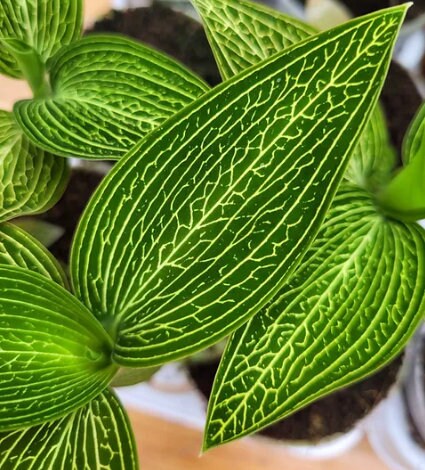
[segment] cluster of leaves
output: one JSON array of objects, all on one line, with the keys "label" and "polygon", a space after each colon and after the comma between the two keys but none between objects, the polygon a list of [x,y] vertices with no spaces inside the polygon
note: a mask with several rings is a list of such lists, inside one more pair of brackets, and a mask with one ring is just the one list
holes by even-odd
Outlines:
[{"label": "cluster of leaves", "polygon": [[0,229],[0,467],[14,469],[138,468],[135,446],[125,413],[109,387],[116,376],[124,376],[129,368],[141,374],[168,361],[186,357],[232,334],[219,369],[209,409],[205,448],[237,438],[290,413],[322,395],[363,377],[398,354],[424,314],[425,235],[412,219],[424,212],[416,198],[395,208],[391,199],[412,167],[423,166],[421,120],[414,124],[406,144],[408,166],[391,181],[392,155],[382,114],[376,104],[406,7],[387,9],[320,34],[304,24],[244,0],[195,0],[225,82],[212,90],[199,78],[164,55],[120,36],[96,36],[78,39],[81,29],[81,2],[76,0],[5,0],[0,4],[0,68],[4,73],[29,80],[35,99],[16,103],[13,113],[4,113],[1,178],[5,195],[0,213],[3,221],[19,214],[43,210],[54,202],[66,182],[67,156],[96,159],[120,159],[86,207],[74,239],[70,263],[71,283],[51,255],[23,230],[4,222]]}]

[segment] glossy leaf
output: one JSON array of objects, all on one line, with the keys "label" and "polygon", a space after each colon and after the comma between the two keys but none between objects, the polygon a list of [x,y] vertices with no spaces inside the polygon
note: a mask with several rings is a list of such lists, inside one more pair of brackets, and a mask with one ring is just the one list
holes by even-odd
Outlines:
[{"label": "glossy leaf", "polygon": [[0,467],[4,470],[81,470],[85,469],[102,470],[138,470],[136,446],[131,428],[125,412],[115,395],[110,391],[106,390],[83,408],[59,420],[23,430],[0,433]]},{"label": "glossy leaf", "polygon": [[[0,38],[8,38],[21,40],[36,51],[44,62],[56,52],[59,48],[72,42],[80,36],[82,27],[82,0],[0,0]],[[15,78],[22,78],[22,70],[12,55],[4,48],[0,47],[0,72]]]},{"label": "glossy leaf", "polygon": [[11,113],[4,111],[0,111],[0,221],[4,221],[20,215],[42,212],[52,206],[61,196],[68,180],[68,170],[67,161],[35,147],[23,134]]},{"label": "glossy leaf", "polygon": [[395,152],[390,143],[388,130],[384,115],[380,106],[377,106],[372,115],[352,155],[345,174],[345,179],[363,188],[375,191],[385,185],[390,178],[393,169],[395,165]]},{"label": "glossy leaf", "polygon": [[45,248],[35,239],[23,230],[16,226],[8,223],[2,223],[0,226],[0,265],[6,265],[24,268],[40,274],[50,279],[63,287],[68,287],[68,282],[66,276],[59,264],[46,248]]},{"label": "glossy leaf", "polygon": [[204,23],[206,32],[222,76],[227,79],[253,65],[258,63],[276,53],[316,33],[312,27],[302,22],[259,4],[243,0],[192,0]]},{"label": "glossy leaf", "polygon": [[258,311],[284,283],[316,234],[339,183],[351,152],[376,101],[386,72],[394,40],[405,11],[403,6],[361,19],[315,37],[281,53],[216,88],[173,117],[146,138],[116,166],[99,187],[83,216],[74,241],[71,260],[72,279],[77,296],[102,322],[116,341],[114,360],[121,365],[152,366],[186,355],[212,344],[239,326]]},{"label": "glossy leaf", "polygon": [[419,109],[411,123],[403,141],[403,146],[402,150],[403,156],[403,160],[406,165],[417,155],[423,143],[425,136],[425,103]]},{"label": "glossy leaf", "polygon": [[135,41],[118,36],[91,35],[59,51],[49,64],[52,96],[45,99],[27,100],[16,103],[14,110],[17,119],[27,135],[34,143],[47,150],[66,156],[106,159],[118,159],[145,135],[167,118],[204,93],[209,87],[181,65],[166,56]]},{"label": "glossy leaf", "polygon": [[[245,0],[193,0],[199,11],[206,28],[211,46],[216,56],[219,67],[224,78],[228,78],[272,55],[303,40],[316,33],[312,27],[295,19],[279,13],[256,3]],[[351,158],[345,175],[346,179],[367,188],[372,189],[386,182],[393,167],[395,160],[393,151],[390,146],[387,126],[381,110],[378,105],[360,138]]]},{"label": "glossy leaf", "polygon": [[62,287],[43,276],[21,268],[0,266],[0,429],[4,431],[27,427],[58,418],[86,404],[106,387],[116,370],[110,359],[112,344],[106,333],[90,312]]},{"label": "glossy leaf", "polygon": [[425,314],[425,299],[423,295],[425,280],[425,232],[418,224],[404,224],[383,218],[376,210],[373,200],[366,192],[353,186],[343,186],[337,195],[325,222],[299,268],[270,304],[233,335],[223,356],[210,401],[204,448],[212,447],[255,431],[289,414],[331,392],[359,380],[383,366],[400,352]]}]

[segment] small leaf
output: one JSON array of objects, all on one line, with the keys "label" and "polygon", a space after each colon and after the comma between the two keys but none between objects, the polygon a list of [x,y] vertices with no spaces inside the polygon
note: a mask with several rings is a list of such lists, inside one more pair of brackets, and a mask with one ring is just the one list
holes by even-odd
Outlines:
[{"label": "small leaf", "polygon": [[27,135],[34,143],[47,150],[65,156],[105,159],[118,159],[145,135],[167,118],[208,90],[208,86],[181,65],[166,56],[135,41],[118,36],[90,35],[59,51],[49,64],[52,96],[45,99],[18,101],[14,109],[17,120]]},{"label": "small leaf", "polygon": [[287,279],[316,234],[341,179],[352,150],[376,102],[389,62],[393,43],[406,9],[398,7],[357,20],[313,38],[278,54],[219,86],[173,117],[149,135],[125,157],[102,182],[82,217],[72,248],[71,265],[73,283],[77,296],[100,320],[116,341],[114,360],[121,365],[147,367],[185,356],[216,342],[246,321],[268,301]]},{"label": "small leaf", "polygon": [[126,413],[112,391],[106,390],[83,408],[59,420],[23,430],[0,433],[0,469],[5,470],[81,470],[85,469],[100,470],[138,470],[138,457],[133,435]]},{"label": "small leaf", "polygon": [[404,163],[406,165],[418,154],[420,149],[423,144],[423,141],[425,137],[425,103],[419,109],[411,123],[403,142],[402,154]]},{"label": "small leaf", "polygon": [[46,221],[33,217],[23,217],[16,219],[12,223],[25,231],[40,242],[43,246],[48,248],[56,242],[63,236],[65,231],[64,228]]},{"label": "small leaf", "polygon": [[[34,49],[44,62],[63,46],[69,44],[80,36],[82,27],[82,0],[0,0],[0,38],[18,39]],[[21,68],[12,55],[4,48],[0,48],[0,72],[15,78],[23,78]]]},{"label": "small leaf", "polygon": [[16,226],[8,223],[2,223],[0,226],[0,264],[25,268],[32,271],[40,274],[48,278],[66,288],[68,287],[68,281],[65,274],[59,264],[46,248],[45,248],[35,239],[23,230]]},{"label": "small leaf", "polygon": [[395,152],[390,143],[388,130],[384,115],[380,106],[377,106],[372,115],[352,155],[345,174],[345,179],[361,187],[371,191],[375,191],[385,185],[390,178],[393,169],[395,165]]},{"label": "small leaf", "polygon": [[243,0],[192,0],[203,21],[208,38],[223,78],[227,79],[253,65],[292,45],[297,43],[316,33],[315,29],[302,22],[256,3]]},{"label": "small leaf", "polygon": [[58,418],[86,404],[106,387],[116,370],[110,360],[112,345],[110,339],[101,326],[88,310],[67,291],[42,275],[21,268],[0,266],[0,429],[4,431],[27,427]]},{"label": "small leaf", "polygon": [[45,152],[35,147],[23,134],[11,113],[0,110],[0,221],[4,221],[20,215],[42,212],[56,203],[64,191],[68,178],[69,171],[66,160]]},{"label": "small leaf", "polygon": [[425,314],[425,298],[422,291],[425,281],[425,232],[418,224],[404,224],[385,219],[377,212],[372,198],[363,190],[345,185],[339,192],[318,235],[299,268],[270,304],[233,335],[223,356],[211,396],[208,415],[205,448],[209,448],[251,433],[284,417],[327,394],[361,379],[384,365],[399,354]]}]

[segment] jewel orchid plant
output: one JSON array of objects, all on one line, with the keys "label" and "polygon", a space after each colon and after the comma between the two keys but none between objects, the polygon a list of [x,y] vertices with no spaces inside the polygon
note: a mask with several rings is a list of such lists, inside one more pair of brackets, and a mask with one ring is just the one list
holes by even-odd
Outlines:
[{"label": "jewel orchid plant", "polygon": [[[29,79],[35,98],[17,103],[7,119],[21,140],[16,149],[34,148],[27,161],[39,162],[47,152],[54,163],[67,158],[120,159],[98,188],[83,214],[72,245],[69,282],[61,267],[36,240],[9,222],[0,224],[0,467],[7,469],[99,469],[130,470],[139,466],[129,421],[110,386],[125,382],[128,373],[145,376],[164,363],[189,356],[231,335],[216,378],[205,435],[205,449],[254,431],[290,413],[322,395],[371,373],[398,354],[419,323],[424,311],[425,234],[413,220],[425,211],[417,199],[393,202],[411,168],[423,165],[421,123],[414,124],[408,138],[406,167],[392,180],[392,156],[384,121],[377,102],[407,6],[383,10],[319,34],[305,24],[245,0],[195,0],[225,81],[213,90],[180,65],[153,50],[118,36],[95,36],[78,40],[82,8],[78,1],[23,0],[18,6],[10,0],[0,4],[0,62],[3,72]],[[22,153],[3,143],[2,151],[17,167]],[[37,180],[27,195],[28,201],[45,190]],[[41,160],[40,165],[48,175],[52,167]]]}]

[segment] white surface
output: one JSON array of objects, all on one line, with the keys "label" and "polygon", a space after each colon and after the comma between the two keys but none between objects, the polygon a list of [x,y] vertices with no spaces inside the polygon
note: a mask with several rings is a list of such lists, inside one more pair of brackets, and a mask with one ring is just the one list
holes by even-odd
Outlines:
[{"label": "white surface", "polygon": [[400,390],[395,388],[391,393],[387,399],[382,402],[368,418],[366,424],[366,431],[370,442],[375,452],[386,464],[392,470],[425,470],[425,450],[421,449],[413,440],[410,436],[409,425],[406,418],[404,405]]}]

